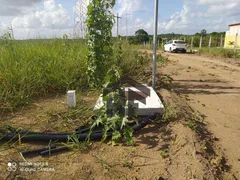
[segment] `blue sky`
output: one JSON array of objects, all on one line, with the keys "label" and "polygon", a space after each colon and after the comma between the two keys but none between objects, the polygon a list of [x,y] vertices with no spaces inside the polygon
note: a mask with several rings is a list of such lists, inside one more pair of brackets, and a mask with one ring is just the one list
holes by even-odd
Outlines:
[{"label": "blue sky", "polygon": [[[74,19],[73,12],[73,8],[75,4],[75,0],[11,0],[0,0],[0,35],[4,33],[8,27],[13,26],[15,37],[19,39],[35,38],[39,37],[44,38],[60,37],[65,33],[71,36],[73,35]],[[202,30],[205,29],[209,32],[218,31],[224,31],[228,30],[228,25],[232,23],[240,23],[240,0],[159,0],[159,12],[158,33],[173,33],[193,34]],[[131,14],[128,18],[128,27],[129,35],[133,35],[137,29],[144,29],[151,35],[153,31],[154,0],[116,0],[116,5],[113,10],[114,14],[119,13],[122,18],[120,22],[120,35],[126,35],[126,13]],[[113,35],[116,35],[116,26],[113,27]]]}]

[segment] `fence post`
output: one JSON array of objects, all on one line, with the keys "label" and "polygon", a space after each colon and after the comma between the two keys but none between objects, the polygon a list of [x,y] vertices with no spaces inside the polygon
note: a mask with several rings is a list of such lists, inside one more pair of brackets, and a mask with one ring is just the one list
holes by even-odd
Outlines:
[{"label": "fence post", "polygon": [[212,38],[210,34],[209,43],[209,47],[208,45],[209,49],[211,46]]},{"label": "fence post", "polygon": [[193,37],[192,35],[191,44],[191,51],[192,53],[193,41]]},{"label": "fence post", "polygon": [[234,53],[235,53],[238,46],[238,32],[236,35],[234,47]]},{"label": "fence post", "polygon": [[223,46],[223,41],[222,43],[223,37],[221,33],[220,45],[221,49]]},{"label": "fence post", "polygon": [[200,41],[199,48],[203,47],[202,46],[202,35],[200,38]]},{"label": "fence post", "polygon": [[186,42],[186,37],[184,37],[184,42]]}]

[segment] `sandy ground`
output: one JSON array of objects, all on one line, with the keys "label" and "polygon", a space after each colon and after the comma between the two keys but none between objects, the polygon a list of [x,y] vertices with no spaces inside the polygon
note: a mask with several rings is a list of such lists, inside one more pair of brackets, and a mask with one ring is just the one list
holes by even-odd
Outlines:
[{"label": "sandy ground", "polygon": [[214,59],[190,54],[170,53],[163,53],[172,61],[167,67],[163,69],[163,72],[172,74],[174,87],[174,91],[178,93],[181,97],[185,97],[188,101],[189,105],[198,110],[205,115],[205,121],[207,124],[209,130],[219,139],[218,143],[223,147],[228,163],[232,166],[232,170],[236,177],[236,178],[240,179],[240,121],[240,65],[235,60]]},{"label": "sandy ground", "polygon": [[[134,135],[134,146],[127,146],[122,144],[112,147],[106,143],[94,142],[75,151],[68,152],[45,158],[39,156],[23,159],[18,152],[26,150],[47,146],[47,144],[17,142],[5,144],[0,144],[0,179],[36,180],[49,179],[60,180],[64,179],[103,180],[122,179],[145,180],[211,180],[218,179],[235,180],[240,178],[239,170],[240,166],[240,124],[239,120],[240,114],[240,70],[237,63],[224,60],[211,59],[189,54],[177,54],[163,53],[171,60],[163,65],[159,63],[157,70],[158,84],[157,91],[168,108],[169,120],[163,123],[158,118],[141,131]],[[31,128],[36,131],[67,131],[75,128],[87,121],[91,113],[86,114],[84,109],[80,115],[69,114],[66,104],[65,96],[57,96],[34,102],[31,106],[20,111],[0,118],[0,127],[9,124],[15,127]],[[86,107],[91,109],[97,100],[97,94],[87,93],[78,97],[78,108]],[[20,162],[26,161],[31,163],[36,162],[47,162],[48,172],[41,170],[29,172],[33,166],[21,170]],[[142,83],[148,83],[151,78],[151,69],[142,72]],[[18,164],[16,171],[7,169],[8,162],[14,162]],[[163,81],[164,74],[170,75],[173,79],[172,85]]]}]

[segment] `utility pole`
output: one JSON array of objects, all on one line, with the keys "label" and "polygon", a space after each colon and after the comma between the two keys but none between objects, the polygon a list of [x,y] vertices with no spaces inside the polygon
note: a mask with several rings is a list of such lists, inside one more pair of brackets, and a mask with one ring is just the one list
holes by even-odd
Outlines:
[{"label": "utility pole", "polygon": [[127,19],[130,14],[126,14],[126,40],[127,42],[128,30],[128,23]]},{"label": "utility pole", "polygon": [[117,19],[117,38],[119,34],[119,19],[120,19],[122,18],[118,16],[118,12],[116,17]]},{"label": "utility pole", "polygon": [[155,0],[155,4],[154,17],[154,23],[155,23],[154,27],[154,31],[153,44],[154,42],[153,49],[153,64],[152,79],[152,88],[155,89],[156,81],[156,66],[157,50],[157,40],[158,24],[158,0]]},{"label": "utility pole", "polygon": [[14,39],[14,35],[12,26],[11,24],[11,28],[8,29],[11,31],[11,39]]}]

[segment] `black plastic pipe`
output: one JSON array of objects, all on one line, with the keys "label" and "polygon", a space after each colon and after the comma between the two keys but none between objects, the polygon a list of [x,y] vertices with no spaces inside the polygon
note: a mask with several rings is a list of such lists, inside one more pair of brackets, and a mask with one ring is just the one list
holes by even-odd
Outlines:
[{"label": "black plastic pipe", "polygon": [[66,151],[71,150],[67,147],[62,147],[60,148],[50,149],[40,152],[40,155],[44,157],[45,156],[50,156],[57,153]]},{"label": "black plastic pipe", "polygon": [[[158,114],[154,114],[152,115],[151,115],[144,119],[139,123],[137,125],[133,126],[134,133],[138,132],[140,130],[146,126],[150,121],[151,120],[155,119],[157,115]],[[61,148],[53,149],[49,149],[42,152],[40,152],[40,155],[44,157],[46,156],[50,156],[57,153],[67,151],[70,149],[67,147],[63,147]]]},{"label": "black plastic pipe", "polygon": [[[47,141],[47,142],[51,140],[52,141],[58,141],[65,142],[69,140],[69,135],[63,135],[59,134],[55,135],[49,135],[39,134],[41,135],[35,134],[22,134],[18,133],[20,134],[6,134],[1,138],[2,141],[11,140],[15,141],[19,140],[19,135],[22,141]],[[77,135],[79,141],[83,141],[87,140],[88,137],[88,135],[90,139],[91,140],[100,140],[103,136],[103,132],[99,132],[95,133],[93,131],[90,136],[89,135],[88,133],[85,133]],[[74,135],[76,134],[72,134],[70,135]]]},{"label": "black plastic pipe", "polygon": [[135,134],[137,132],[146,126],[150,121],[150,120],[154,120],[157,116],[157,114],[152,114],[154,115],[149,115],[149,116],[145,118],[140,122],[134,126],[133,125],[133,130]]},{"label": "black plastic pipe", "polygon": [[43,148],[32,150],[24,151],[20,153],[24,156],[28,156],[38,154],[43,151],[55,149],[57,147],[55,145],[51,145],[51,146]]},{"label": "black plastic pipe", "polygon": [[[98,140],[102,139],[103,135],[104,135],[101,129],[96,131],[97,132],[93,131],[90,136],[89,135],[89,133],[81,133],[78,134],[74,133],[68,133],[64,134],[60,133],[56,134],[36,133],[28,134],[30,133],[11,133],[3,135],[3,136],[0,140],[6,141],[7,140],[15,140],[15,141],[19,139],[19,134],[21,138],[21,140],[26,141],[51,141],[49,140],[56,141],[61,141],[65,142],[69,140],[69,135],[77,135],[79,141],[84,141],[89,137],[89,139],[92,140]],[[140,130],[146,126],[150,121],[156,118],[157,114],[153,114],[144,119],[138,124],[133,127],[133,131],[136,132]],[[108,132],[107,136],[109,136],[109,138],[112,134],[112,132]]]},{"label": "black plastic pipe", "polygon": [[[75,134],[88,133],[90,130],[90,128],[81,128],[75,129],[77,130],[73,133],[74,132],[53,132],[55,133],[51,132],[36,132],[25,130],[20,130],[18,131],[14,128],[10,126],[9,126],[6,128],[12,132],[12,133],[19,134],[19,133],[21,134],[42,135],[71,135],[75,133]],[[98,129],[93,129],[93,132],[101,132],[101,129],[97,128]]]}]

